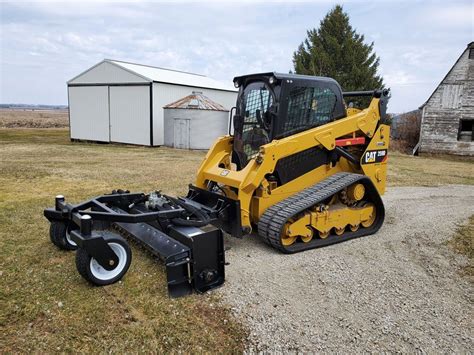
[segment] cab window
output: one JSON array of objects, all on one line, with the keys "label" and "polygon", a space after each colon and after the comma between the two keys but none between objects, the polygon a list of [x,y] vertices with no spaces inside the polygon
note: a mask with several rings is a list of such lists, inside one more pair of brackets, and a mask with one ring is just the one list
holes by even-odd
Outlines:
[{"label": "cab window", "polygon": [[327,88],[313,87],[296,87],[291,88],[288,99],[287,118],[283,125],[282,133],[286,136],[308,129],[323,125],[332,121],[333,113],[336,102],[336,94],[331,90]]}]

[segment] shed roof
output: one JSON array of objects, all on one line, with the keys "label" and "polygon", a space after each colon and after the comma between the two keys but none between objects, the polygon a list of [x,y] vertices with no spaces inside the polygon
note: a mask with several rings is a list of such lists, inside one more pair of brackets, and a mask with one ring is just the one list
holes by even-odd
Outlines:
[{"label": "shed roof", "polygon": [[202,92],[193,91],[191,95],[189,95],[169,104],[165,105],[164,108],[171,109],[194,109],[201,110],[224,111],[229,111],[221,105],[212,100],[206,96],[202,94]]},{"label": "shed roof", "polygon": [[67,82],[71,83],[78,78],[91,71],[95,68],[104,63],[107,63],[136,75],[149,82],[158,82],[213,89],[237,92],[233,85],[224,83],[200,74],[193,73],[170,69],[122,61],[109,59],[105,59]]}]

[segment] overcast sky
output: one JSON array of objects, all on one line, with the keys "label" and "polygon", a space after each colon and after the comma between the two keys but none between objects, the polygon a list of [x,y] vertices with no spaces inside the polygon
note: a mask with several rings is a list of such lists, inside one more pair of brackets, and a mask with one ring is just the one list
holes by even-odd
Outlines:
[{"label": "overcast sky", "polygon": [[[201,3],[164,2],[103,3],[93,2],[32,2],[1,2],[0,38],[1,42],[0,103],[67,104],[66,81],[105,58],[129,61],[204,74],[219,80],[230,82],[234,76],[253,72],[274,71],[287,72],[292,69],[292,54],[305,37],[307,29],[314,28],[335,3],[330,1],[304,2],[255,2],[251,1],[229,2],[225,1]],[[366,36],[366,40],[375,42],[375,51],[380,57],[380,71],[392,93],[389,112],[401,112],[415,109],[425,101],[466,47],[467,43],[474,40],[474,13],[472,1],[341,1],[355,29]]]}]

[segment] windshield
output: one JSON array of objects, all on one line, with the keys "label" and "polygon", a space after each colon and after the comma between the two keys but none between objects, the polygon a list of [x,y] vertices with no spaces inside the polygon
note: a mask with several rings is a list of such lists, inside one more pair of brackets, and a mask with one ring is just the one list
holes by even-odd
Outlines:
[{"label": "windshield", "polygon": [[246,86],[243,92],[239,98],[238,112],[238,116],[241,122],[235,122],[234,145],[234,150],[238,156],[239,162],[238,167],[243,168],[247,163],[258,151],[260,146],[269,142],[270,126],[270,116],[269,109],[273,103],[273,94],[263,82],[255,82]]}]

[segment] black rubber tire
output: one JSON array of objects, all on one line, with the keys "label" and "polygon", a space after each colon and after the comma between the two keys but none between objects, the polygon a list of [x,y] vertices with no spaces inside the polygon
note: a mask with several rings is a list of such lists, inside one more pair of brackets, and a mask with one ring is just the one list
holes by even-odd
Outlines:
[{"label": "black rubber tire", "polygon": [[65,222],[57,221],[53,221],[50,225],[50,239],[52,243],[60,249],[69,251],[78,249],[76,245],[71,244],[67,239],[66,234],[68,231],[68,227]]},{"label": "black rubber tire", "polygon": [[[109,244],[114,243],[118,244],[123,247],[125,254],[126,259],[122,269],[117,275],[108,279],[102,279],[95,277],[91,269],[91,262],[93,258],[92,256],[88,254],[86,250],[78,247],[76,254],[76,266],[77,270],[82,277],[90,283],[97,286],[103,286],[112,284],[118,281],[125,275],[129,268],[131,263],[132,255],[131,250],[128,244],[125,239],[117,235],[113,234],[114,235],[109,234],[109,235],[104,236],[104,240]],[[121,262],[120,258],[117,266],[118,268]]]}]

